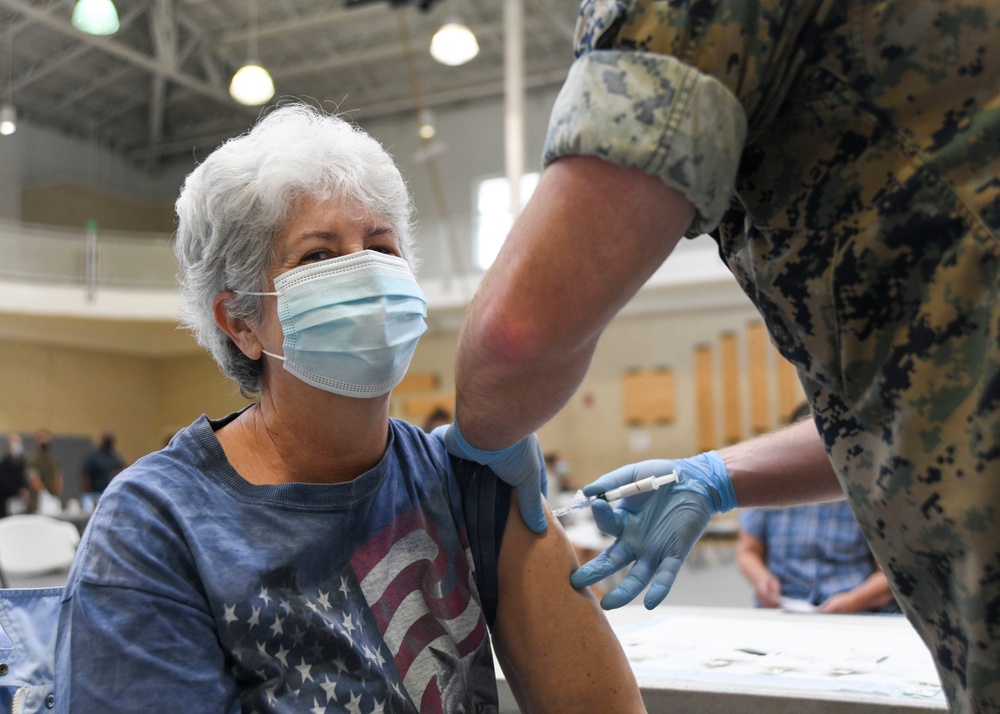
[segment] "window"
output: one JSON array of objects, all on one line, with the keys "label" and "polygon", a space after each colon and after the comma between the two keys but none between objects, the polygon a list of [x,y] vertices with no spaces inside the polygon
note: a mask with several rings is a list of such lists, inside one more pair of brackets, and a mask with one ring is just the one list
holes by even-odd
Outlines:
[{"label": "window", "polygon": [[[510,208],[511,200],[509,183],[506,177],[484,179],[478,186],[477,202],[476,251],[477,265],[483,270],[488,269],[495,259],[512,225],[512,217]],[[522,175],[520,189],[520,202],[522,209],[537,185],[539,174],[535,172]]]}]

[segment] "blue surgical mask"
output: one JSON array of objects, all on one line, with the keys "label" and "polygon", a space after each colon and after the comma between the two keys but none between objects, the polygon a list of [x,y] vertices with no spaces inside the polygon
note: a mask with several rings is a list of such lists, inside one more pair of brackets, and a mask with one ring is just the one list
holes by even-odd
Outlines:
[{"label": "blue surgical mask", "polygon": [[275,292],[243,294],[276,295],[278,316],[284,333],[283,356],[264,351],[269,356],[282,360],[284,368],[303,381],[322,390],[350,397],[376,397],[388,393],[403,379],[419,339],[425,330],[426,299],[404,259],[367,250],[297,268],[280,275],[274,282]]}]

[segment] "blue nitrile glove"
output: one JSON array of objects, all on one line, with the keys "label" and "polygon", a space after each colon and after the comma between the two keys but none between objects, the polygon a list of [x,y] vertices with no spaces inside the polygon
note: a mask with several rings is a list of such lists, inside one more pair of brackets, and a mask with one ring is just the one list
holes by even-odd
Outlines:
[{"label": "blue nitrile glove", "polygon": [[450,425],[444,425],[433,430],[432,434],[442,440],[448,452],[454,456],[475,462],[488,467],[502,480],[514,488],[523,522],[534,532],[541,533],[547,529],[547,522],[540,498],[547,492],[547,481],[544,458],[537,437],[533,434],[504,449],[496,451],[479,450],[467,443],[461,434],[457,420]]},{"label": "blue nitrile glove", "polygon": [[687,459],[673,460],[650,460],[622,467],[603,476],[583,489],[584,495],[593,496],[644,478],[678,472],[679,482],[661,486],[658,490],[625,498],[613,507],[605,501],[596,500],[591,507],[599,529],[617,540],[600,555],[577,570],[571,577],[573,587],[582,588],[596,583],[635,561],[624,581],[601,599],[603,609],[615,609],[630,602],[652,582],[644,599],[645,608],[652,609],[661,603],[671,589],[681,564],[705,530],[712,514],[729,511],[738,505],[731,479],[721,457],[713,450]]}]

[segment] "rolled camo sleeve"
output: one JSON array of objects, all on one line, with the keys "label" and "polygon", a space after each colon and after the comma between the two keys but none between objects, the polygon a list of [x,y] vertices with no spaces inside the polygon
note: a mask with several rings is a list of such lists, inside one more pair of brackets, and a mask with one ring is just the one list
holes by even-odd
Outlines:
[{"label": "rolled camo sleeve", "polygon": [[669,56],[643,52],[605,50],[586,53],[576,60],[555,103],[550,120],[543,161],[546,165],[563,156],[593,155],[624,167],[635,167],[662,180],[685,195],[698,211],[688,235],[697,235],[714,229],[730,199],[746,134],[746,116],[739,102],[721,82]]},{"label": "rolled camo sleeve", "polygon": [[824,33],[825,20],[833,0],[707,0],[685,3],[668,3],[657,0],[583,0],[576,32],[576,59],[552,112],[544,157],[545,165],[563,156],[582,154],[597,156],[626,167],[634,167],[661,178],[668,185],[684,193],[698,211],[689,235],[714,229],[731,196],[743,148],[774,119],[810,50]]}]

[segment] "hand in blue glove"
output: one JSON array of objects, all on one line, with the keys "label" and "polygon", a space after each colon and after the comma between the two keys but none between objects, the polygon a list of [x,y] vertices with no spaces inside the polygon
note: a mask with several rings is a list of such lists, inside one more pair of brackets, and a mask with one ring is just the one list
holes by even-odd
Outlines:
[{"label": "hand in blue glove", "polygon": [[644,478],[678,472],[679,482],[662,486],[658,490],[625,498],[614,507],[600,499],[593,503],[592,510],[599,529],[616,538],[616,543],[572,574],[571,583],[576,588],[587,587],[600,581],[635,561],[624,581],[600,600],[603,609],[615,609],[630,602],[649,585],[644,601],[646,609],[652,609],[662,602],[671,589],[681,564],[705,530],[712,514],[725,512],[737,506],[735,492],[725,464],[716,452],[710,451],[688,459],[674,460],[650,460],[622,467],[603,476],[583,489],[585,495],[593,496]]},{"label": "hand in blue glove", "polygon": [[528,528],[537,533],[546,532],[547,522],[541,500],[547,489],[547,482],[544,459],[537,437],[533,434],[504,449],[496,451],[482,451],[468,444],[460,433],[457,420],[450,425],[438,427],[431,432],[443,441],[448,452],[454,456],[487,466],[502,480],[514,488],[521,516]]}]

